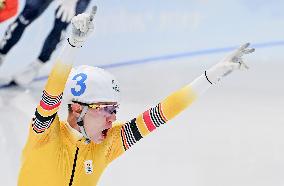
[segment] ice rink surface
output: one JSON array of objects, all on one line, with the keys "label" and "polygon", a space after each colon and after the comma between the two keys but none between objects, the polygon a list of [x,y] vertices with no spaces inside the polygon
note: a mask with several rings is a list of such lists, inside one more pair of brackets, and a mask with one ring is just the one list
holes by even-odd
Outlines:
[{"label": "ice rink surface", "polygon": [[[248,72],[237,72],[223,81],[219,86],[213,87],[207,92],[188,109],[169,123],[141,141],[134,147],[110,165],[101,178],[100,185],[151,185],[217,185],[253,185],[257,186],[274,185],[284,185],[283,175],[284,167],[284,126],[283,111],[284,99],[283,95],[284,89],[279,78],[284,65],[277,63],[271,63],[251,60],[250,64],[251,68]],[[118,116],[119,120],[128,120],[157,103],[167,95],[177,89],[190,82],[202,72],[202,67],[198,67],[187,60],[175,60],[170,62],[124,67],[110,70],[120,79],[123,94],[121,108]],[[17,176],[20,160],[20,153],[26,139],[28,124],[41,93],[43,81],[32,85],[31,89],[23,91],[15,90],[1,90],[1,123],[0,127],[1,137],[1,179],[8,183],[13,183]],[[61,114],[63,119],[66,110],[62,110]]]},{"label": "ice rink surface", "polygon": [[[166,186],[175,185],[206,186],[284,186],[284,117],[283,54],[284,44],[265,47],[256,47],[256,52],[247,58],[250,70],[242,72],[236,72],[223,80],[219,85],[212,87],[189,108],[174,119],[137,143],[133,148],[112,163],[105,171],[99,182],[100,186],[128,185],[143,186],[162,185]],[[261,32],[251,27],[246,32],[240,28],[234,32],[235,35],[225,35],[213,28],[212,31],[219,34],[210,37],[205,33],[206,28],[203,23],[197,29],[189,28],[193,35],[185,39],[184,44],[177,35],[170,39],[164,38],[166,43],[160,40],[149,41],[155,37],[151,34],[151,29],[141,33],[133,28],[133,35],[126,37],[127,32],[111,33],[109,39],[101,29],[95,41],[102,44],[105,39],[106,45],[92,45],[93,40],[86,44],[86,48],[90,47],[94,50],[84,50],[78,54],[88,64],[97,65],[96,60],[101,65],[112,64],[133,59],[144,59],[148,57],[188,51],[198,51],[208,48],[234,46],[251,39],[252,44],[273,41],[283,40],[284,24],[278,27],[279,34],[272,27],[277,24],[278,17],[273,19],[268,16],[272,21],[263,25],[267,30]],[[171,93],[189,83],[224,56],[225,52],[208,54],[160,60],[153,60],[148,63],[122,66],[107,69],[117,76],[122,90],[122,98],[121,107],[118,113],[118,120],[129,120],[150,107],[156,104]],[[41,95],[45,80],[34,82],[29,89],[12,89],[0,90],[0,175],[1,185],[9,186],[16,185],[18,172],[20,165],[20,154],[26,140],[29,122],[34,112]],[[29,51],[23,44],[29,40],[23,38],[22,42],[8,58],[12,64],[1,67],[1,73],[14,73],[11,69],[21,57],[25,56],[25,64],[36,55],[33,51]],[[148,36],[149,50],[143,45],[131,48],[134,38],[138,38],[139,33],[142,38]],[[40,76],[47,75],[52,62],[41,72]],[[66,108],[62,108],[59,114],[63,120],[66,116]],[[100,28],[100,20],[104,18],[111,18],[112,14],[99,17],[97,27]],[[197,7],[203,16],[202,23],[207,21],[202,8]],[[47,15],[34,24],[42,26]],[[218,26],[227,28],[225,19]],[[41,44],[32,40],[31,43],[40,48]],[[226,15],[226,11],[220,11],[219,17]],[[259,8],[254,13],[263,13],[263,9]],[[252,20],[248,18],[244,24],[249,25]],[[108,44],[112,38],[114,43],[112,47]],[[204,0],[205,8],[211,4]],[[262,23],[256,23],[256,28],[260,28]],[[232,1],[234,5],[244,1]],[[113,9],[105,8],[106,14]],[[129,52],[119,54],[123,49]],[[49,9],[49,16],[54,13]],[[29,31],[36,30],[33,26]],[[2,25],[0,32],[4,33]],[[139,20],[132,17],[132,21]],[[38,40],[41,36],[35,35]],[[132,5],[126,0],[128,6]],[[187,51],[186,41],[189,45]],[[180,40],[181,46],[177,47]],[[160,45],[165,45],[162,50]],[[176,34],[174,28],[172,32]],[[202,34],[199,29],[203,30]]]}]

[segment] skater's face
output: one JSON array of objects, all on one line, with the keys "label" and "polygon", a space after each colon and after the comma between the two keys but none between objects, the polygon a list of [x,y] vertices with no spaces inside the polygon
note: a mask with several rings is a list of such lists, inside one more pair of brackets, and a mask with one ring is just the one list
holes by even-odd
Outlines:
[{"label": "skater's face", "polygon": [[84,126],[87,134],[93,142],[97,143],[98,144],[102,142],[107,136],[108,130],[112,127],[112,123],[116,120],[116,115],[117,109],[118,107],[116,103],[102,103],[94,105],[90,105],[88,111],[85,116],[84,119]]}]

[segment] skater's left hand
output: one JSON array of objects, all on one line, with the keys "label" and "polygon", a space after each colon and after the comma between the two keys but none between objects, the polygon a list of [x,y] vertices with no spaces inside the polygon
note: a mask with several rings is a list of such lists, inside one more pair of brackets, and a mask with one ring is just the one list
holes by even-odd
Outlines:
[{"label": "skater's left hand", "polygon": [[255,49],[253,48],[248,48],[250,44],[251,43],[245,43],[222,60],[207,71],[206,70],[206,75],[208,79],[211,83],[218,83],[221,79],[223,77],[231,73],[232,71],[236,70],[240,69],[238,70],[248,69],[248,67],[243,61],[243,56],[247,54],[249,54],[255,51]]},{"label": "skater's left hand", "polygon": [[75,15],[77,0],[58,0],[57,2],[58,6],[57,4],[58,7],[56,11],[56,18],[61,19],[62,22],[67,22],[68,24]]}]

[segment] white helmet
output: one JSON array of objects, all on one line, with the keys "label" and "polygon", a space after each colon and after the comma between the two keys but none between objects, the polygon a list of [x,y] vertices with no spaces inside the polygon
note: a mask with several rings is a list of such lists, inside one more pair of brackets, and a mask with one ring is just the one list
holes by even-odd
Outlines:
[{"label": "white helmet", "polygon": [[89,66],[85,65],[81,65],[83,66],[74,67],[71,71],[66,84],[64,92],[64,98],[67,103],[72,103],[73,101],[78,102],[89,104],[100,102],[119,102],[119,96],[120,90],[116,78],[112,75],[103,69],[96,67]]}]

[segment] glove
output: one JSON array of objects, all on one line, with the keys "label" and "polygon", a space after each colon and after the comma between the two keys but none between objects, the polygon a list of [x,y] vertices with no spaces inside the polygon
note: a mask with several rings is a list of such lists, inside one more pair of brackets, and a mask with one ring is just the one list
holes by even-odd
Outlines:
[{"label": "glove", "polygon": [[242,55],[247,54],[254,52],[256,50],[253,48],[248,48],[250,44],[251,43],[246,43],[241,46],[236,50],[223,59],[223,60],[212,67],[207,71],[205,71],[205,75],[208,81],[212,84],[216,84],[225,76],[237,69],[241,70],[246,69],[248,69],[248,67],[243,61]]},{"label": "glove", "polygon": [[71,36],[68,40],[70,45],[74,47],[81,47],[88,36],[92,33],[94,29],[93,20],[96,13],[97,8],[98,7],[94,6],[91,13],[90,14],[86,13],[80,14],[72,18],[71,22],[72,24],[72,32]]},{"label": "glove", "polygon": [[58,9],[57,7],[56,16],[57,19],[61,19],[62,22],[70,22],[73,17],[75,16],[75,12],[77,3],[77,0],[58,0],[57,3]]}]

